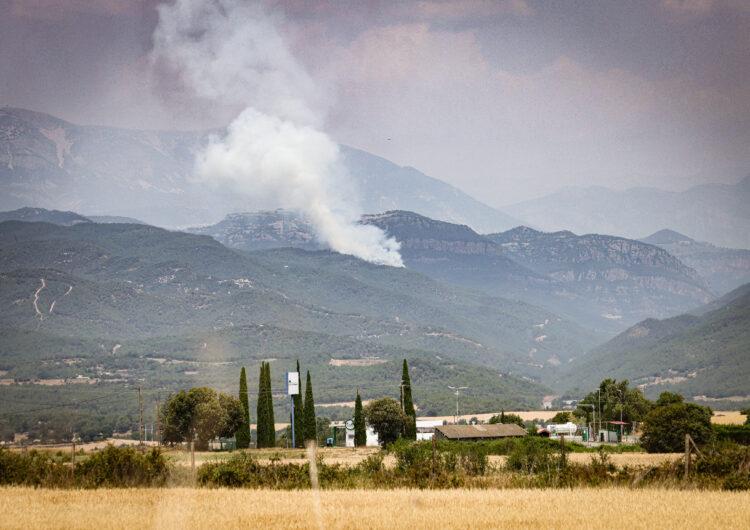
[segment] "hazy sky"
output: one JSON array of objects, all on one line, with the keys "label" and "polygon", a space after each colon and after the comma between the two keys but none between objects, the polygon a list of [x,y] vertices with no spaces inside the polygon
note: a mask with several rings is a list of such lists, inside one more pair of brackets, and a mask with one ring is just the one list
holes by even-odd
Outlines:
[{"label": "hazy sky", "polygon": [[[455,185],[495,207],[537,196],[566,185],[600,185],[619,188],[650,185],[676,190],[711,181],[733,182],[750,172],[750,0],[557,1],[509,0],[388,1],[282,0],[270,5],[294,53],[319,86],[326,131],[339,141],[408,165]],[[191,96],[166,73],[152,67],[148,58],[157,17],[154,0],[0,0],[0,104],[48,112],[73,122],[143,128],[193,128],[228,124],[241,108],[211,104]]]}]

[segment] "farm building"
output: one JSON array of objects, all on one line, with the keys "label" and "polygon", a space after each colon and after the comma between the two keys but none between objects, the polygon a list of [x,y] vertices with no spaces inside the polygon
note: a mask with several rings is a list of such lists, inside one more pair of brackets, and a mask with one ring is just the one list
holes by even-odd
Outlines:
[{"label": "farm building", "polygon": [[514,437],[522,437],[527,434],[526,430],[515,424],[484,424],[482,425],[444,425],[435,427],[435,436],[436,440],[445,439],[467,441],[487,440]]}]

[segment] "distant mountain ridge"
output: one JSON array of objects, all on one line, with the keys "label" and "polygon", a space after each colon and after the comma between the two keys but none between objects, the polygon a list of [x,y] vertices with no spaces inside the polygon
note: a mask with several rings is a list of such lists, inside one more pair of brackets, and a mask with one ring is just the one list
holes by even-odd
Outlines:
[{"label": "distant mountain ridge", "polygon": [[[402,258],[408,267],[440,280],[466,286],[498,296],[514,298],[550,308],[554,313],[563,314],[585,326],[612,333],[649,316],[665,317],[703,304],[715,295],[697,273],[659,247],[615,236],[595,235],[576,236],[570,232],[544,233],[525,227],[519,227],[503,233],[480,235],[467,226],[435,220],[413,212],[390,211],[385,213],[363,216],[362,222],[380,227],[400,242]],[[209,235],[232,247],[247,250],[280,247],[315,248],[311,226],[293,212],[273,211],[231,215],[217,225],[188,229],[192,232]]]},{"label": "distant mountain ridge", "polygon": [[674,231],[665,229],[655,233],[641,241],[661,247],[695,270],[708,281],[712,288],[718,293],[726,293],[750,281],[750,250],[732,249],[718,247],[708,243],[696,241],[689,237]]},{"label": "distant mountain ridge", "polygon": [[[209,188],[194,177],[194,157],[207,142],[209,133],[221,134],[223,131],[145,131],[75,125],[42,113],[6,107],[0,109],[0,183],[4,193],[0,195],[0,209],[14,209],[29,205],[53,209],[84,211],[92,214],[139,218],[150,224],[168,227],[192,226],[215,223],[227,214],[269,208],[266,203]],[[380,157],[346,146],[340,146],[341,160],[359,194],[357,202],[365,212],[380,212],[389,209],[409,209],[436,218],[469,225],[480,231],[505,230],[521,222],[469,196],[458,189],[411,168],[399,166]]]},{"label": "distant mountain ridge", "polygon": [[691,234],[695,239],[730,248],[750,248],[750,175],[736,184],[709,184],[694,187],[682,192],[674,192],[653,188],[635,188],[619,191],[601,187],[577,187],[565,188],[543,197],[505,207],[504,211],[546,231],[569,230],[578,233],[612,233],[631,238],[639,238],[665,227],[683,233]]}]

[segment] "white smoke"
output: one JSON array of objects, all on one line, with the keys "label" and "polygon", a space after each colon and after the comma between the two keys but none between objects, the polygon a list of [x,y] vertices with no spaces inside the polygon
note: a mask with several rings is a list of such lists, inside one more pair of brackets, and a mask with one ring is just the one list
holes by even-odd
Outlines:
[{"label": "white smoke", "polygon": [[318,239],[333,250],[379,264],[403,266],[399,252],[399,243],[374,226],[357,224],[361,215],[339,160],[338,145],[322,130],[324,100],[313,81],[292,54],[275,23],[274,15],[262,4],[236,0],[178,0],[158,6],[159,22],[154,34],[152,60],[168,67],[178,74],[182,82],[199,97],[245,108],[230,125],[224,138],[214,137],[196,161],[198,173],[211,184],[225,187],[249,197],[260,197],[277,207],[301,210],[311,219]]}]

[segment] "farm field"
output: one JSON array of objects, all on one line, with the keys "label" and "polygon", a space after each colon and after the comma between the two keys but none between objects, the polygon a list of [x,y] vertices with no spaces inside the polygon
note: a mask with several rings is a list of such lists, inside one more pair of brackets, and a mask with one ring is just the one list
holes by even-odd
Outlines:
[{"label": "farm field", "polygon": [[606,518],[631,528],[742,528],[750,519],[750,493],[663,490],[653,489],[503,490],[401,490],[307,491],[156,489],[86,490],[54,490],[23,488],[0,488],[1,528],[176,528],[245,527],[257,525],[278,528],[418,528],[439,522],[440,527],[556,527],[565,513],[565,526],[572,528],[601,528],[601,517],[596,515],[595,506],[606,511]]}]

